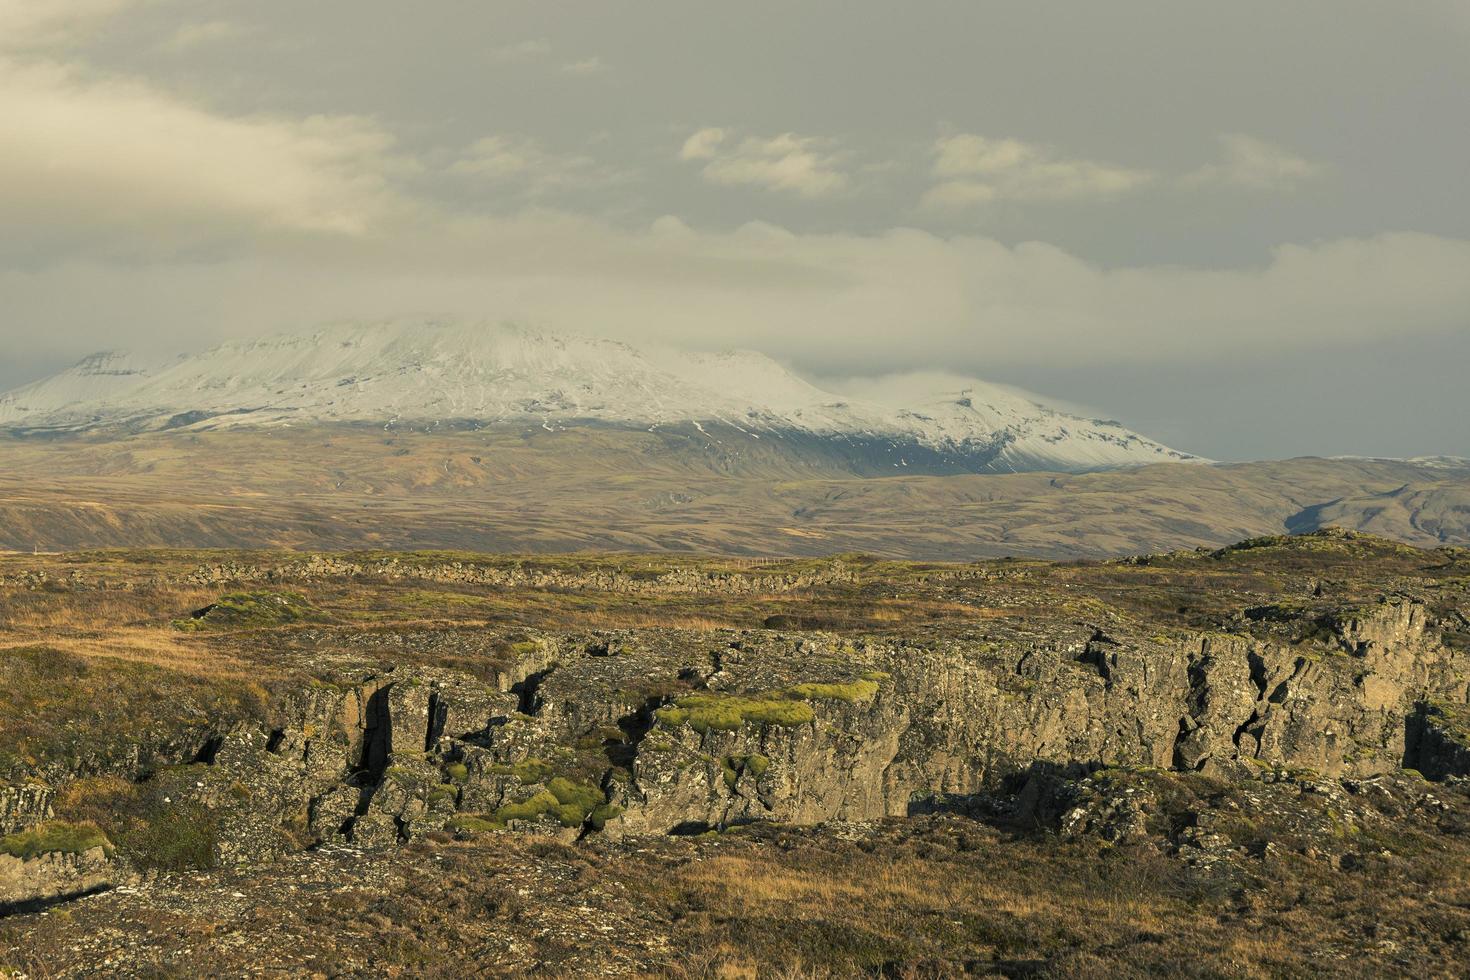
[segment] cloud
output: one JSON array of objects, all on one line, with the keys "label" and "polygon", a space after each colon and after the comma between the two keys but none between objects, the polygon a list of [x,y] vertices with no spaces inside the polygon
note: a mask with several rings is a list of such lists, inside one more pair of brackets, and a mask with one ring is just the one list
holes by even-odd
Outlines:
[{"label": "cloud", "polygon": [[824,151],[825,141],[788,132],[770,138],[748,137],[732,144],[728,142],[731,134],[720,128],[706,128],[697,131],[685,140],[679,157],[685,161],[707,160],[701,172],[706,181],[721,186],[746,186],[791,193],[808,198],[828,197],[848,188],[849,178],[838,166],[838,157]]},{"label": "cloud", "polygon": [[545,149],[540,142],[530,137],[517,135],[493,135],[476,140],[448,169],[451,174],[500,183],[519,184],[528,196],[539,196],[556,192],[617,184],[629,178],[628,174],[605,167],[587,155],[554,153]]},{"label": "cloud", "polygon": [[194,247],[226,239],[271,232],[360,235],[402,202],[390,185],[393,173],[411,165],[392,154],[393,139],[370,120],[348,116],[226,116],[136,81],[95,77],[68,66],[45,62],[16,63],[0,61],[0,220],[10,229],[0,253],[43,252],[52,248],[133,252]]},{"label": "cloud", "polygon": [[127,8],[145,5],[153,0],[0,0],[0,49],[18,50],[61,45],[74,41],[99,24]]},{"label": "cloud", "polygon": [[737,347],[761,350],[818,373],[850,376],[941,367],[951,372],[1001,380],[1029,370],[1197,370],[1204,364],[1228,377],[1242,365],[1312,357],[1383,341],[1387,323],[1406,346],[1432,336],[1465,335],[1470,307],[1470,241],[1417,234],[1396,234],[1278,247],[1261,267],[1205,270],[1166,265],[1106,268],[1054,247],[900,229],[872,235],[796,233],[764,223],[725,232],[702,231],[668,216],[640,231],[543,209],[505,218],[408,212],[369,235],[297,238],[289,248],[263,248],[208,262],[169,259],[140,264],[89,258],[28,270],[0,270],[8,322],[28,325],[24,335],[6,341],[21,362],[43,346],[75,357],[101,346],[193,349],[212,341],[312,326],[323,321],[423,313],[514,320],[552,329],[706,349]]},{"label": "cloud", "polygon": [[1221,186],[1260,190],[1284,189],[1321,176],[1328,170],[1325,166],[1311,162],[1284,149],[1254,137],[1238,133],[1219,136],[1223,153],[1221,161],[1204,166],[1182,178],[1182,182],[1189,186]]},{"label": "cloud", "polygon": [[1034,201],[1092,201],[1113,199],[1154,181],[1155,173],[1087,160],[1062,158],[1049,148],[1015,139],[994,139],[971,134],[957,134],[940,138],[934,145],[932,174],[937,182],[922,196],[921,207],[931,210],[965,208],[1001,200]]},{"label": "cloud", "polygon": [[593,56],[585,59],[562,64],[561,69],[563,73],[575,75],[586,75],[599,74],[609,70],[608,66],[604,63],[600,57]]},{"label": "cloud", "polygon": [[234,22],[223,20],[213,20],[182,25],[161,45],[167,50],[174,52],[181,52],[209,45],[240,36],[248,32],[244,26]]},{"label": "cloud", "polygon": [[713,127],[697,130],[688,137],[682,147],[680,155],[680,160],[705,160],[713,158],[728,135],[724,129]]},{"label": "cloud", "polygon": [[546,39],[529,39],[515,43],[498,47],[489,52],[490,60],[502,63],[523,63],[541,59],[550,54],[552,47]]}]

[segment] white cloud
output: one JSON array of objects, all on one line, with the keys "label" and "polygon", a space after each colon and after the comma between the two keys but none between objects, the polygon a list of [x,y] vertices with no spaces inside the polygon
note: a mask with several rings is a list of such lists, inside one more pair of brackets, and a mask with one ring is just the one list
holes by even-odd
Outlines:
[{"label": "white cloud", "polygon": [[608,67],[600,57],[593,56],[588,58],[562,64],[561,69],[563,73],[575,75],[588,75],[597,74],[607,71]]},{"label": "white cloud", "polygon": [[82,248],[172,249],[265,232],[361,234],[401,202],[390,187],[390,176],[406,163],[391,156],[392,138],[368,119],[345,117],[223,116],[136,81],[94,78],[68,66],[37,62],[22,64],[0,61],[0,219],[10,231],[0,250],[43,249],[68,242]]},{"label": "white cloud", "polygon": [[710,159],[714,156],[727,136],[726,130],[716,127],[709,127],[698,130],[687,138],[681,149],[680,158],[685,161]]},{"label": "white cloud", "polygon": [[729,132],[718,128],[706,128],[693,133],[684,143],[680,154],[681,160],[707,160],[701,172],[706,181],[720,186],[746,186],[791,193],[808,198],[826,197],[842,192],[849,185],[849,178],[839,167],[838,156],[825,151],[826,141],[787,133],[768,138],[747,137],[731,144]]},{"label": "white cloud", "polygon": [[1225,186],[1259,190],[1283,189],[1322,176],[1327,168],[1260,139],[1243,134],[1225,134],[1219,137],[1222,149],[1222,160],[1206,165],[1182,178],[1185,185],[1202,186]]},{"label": "white cloud", "polygon": [[1142,187],[1155,179],[1154,172],[1092,161],[1060,157],[1049,148],[1014,139],[993,139],[971,134],[958,134],[940,138],[933,147],[935,184],[922,196],[921,207],[933,210],[964,208],[1000,200],[1039,201],[1082,201],[1111,199]]},{"label": "white cloud", "polygon": [[537,196],[561,191],[615,184],[628,179],[627,174],[605,167],[587,155],[556,153],[546,150],[540,142],[530,137],[517,135],[492,135],[477,140],[448,168],[450,173],[495,182],[509,182],[521,185],[529,196]]}]

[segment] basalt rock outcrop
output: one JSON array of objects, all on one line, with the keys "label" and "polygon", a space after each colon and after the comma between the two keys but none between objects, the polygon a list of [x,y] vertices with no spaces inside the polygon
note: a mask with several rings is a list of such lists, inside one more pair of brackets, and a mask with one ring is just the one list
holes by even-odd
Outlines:
[{"label": "basalt rock outcrop", "polygon": [[[157,800],[208,815],[213,863],[256,862],[330,841],[383,848],[433,832],[531,832],[569,841],[585,836],[698,832],[763,820],[802,824],[905,816],[936,796],[960,796],[1037,779],[1038,766],[1079,775],[1106,768],[1171,770],[1233,779],[1304,770],[1324,779],[1369,778],[1408,766],[1435,780],[1470,776],[1463,722],[1470,674],[1464,653],[1446,645],[1424,604],[1392,597],[1321,622],[1308,640],[1293,643],[1238,634],[1147,636],[1082,624],[1039,632],[1001,629],[904,638],[748,631],[633,630],[535,635],[512,644],[503,668],[488,676],[414,665],[353,673],[352,663],[404,649],[458,650],[489,642],[494,631],[470,627],[366,634],[316,627],[297,634],[296,654],[330,666],[329,677],[288,692],[271,705],[266,719],[216,731],[165,766],[141,764],[137,753],[121,753],[113,771],[146,783]],[[0,790],[0,828],[12,834],[49,820],[67,783],[52,777]],[[56,893],[57,867],[7,874],[11,902]],[[104,861],[100,853],[59,858],[78,889],[92,886]],[[1126,837],[1144,816],[1122,814],[1071,816],[1062,824],[1106,823],[1112,836]]]},{"label": "basalt rock outcrop", "polygon": [[[231,561],[203,564],[183,573],[151,576],[140,581],[127,581],[74,569],[61,576],[38,569],[0,576],[0,588],[57,589],[85,589],[309,583],[330,580],[412,580],[517,589],[566,589],[633,595],[777,594],[855,583],[857,575],[838,559],[801,572],[760,569],[769,562],[755,559],[734,560],[751,567],[744,571],[685,568],[657,569],[564,568],[536,563],[452,561],[418,561],[387,557],[358,561],[327,555],[308,555],[301,558],[267,563]],[[982,574],[972,571],[943,573],[951,577]]]}]

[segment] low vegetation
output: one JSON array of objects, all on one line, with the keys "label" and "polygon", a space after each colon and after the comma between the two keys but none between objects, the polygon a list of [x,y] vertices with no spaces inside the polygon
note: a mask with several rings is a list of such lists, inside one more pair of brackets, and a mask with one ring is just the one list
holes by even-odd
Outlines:
[{"label": "low vegetation", "polygon": [[0,838],[0,853],[25,860],[52,853],[69,854],[78,854],[109,845],[107,838],[96,825],[89,823],[71,823],[60,821],[53,821],[33,829],[13,834]]}]

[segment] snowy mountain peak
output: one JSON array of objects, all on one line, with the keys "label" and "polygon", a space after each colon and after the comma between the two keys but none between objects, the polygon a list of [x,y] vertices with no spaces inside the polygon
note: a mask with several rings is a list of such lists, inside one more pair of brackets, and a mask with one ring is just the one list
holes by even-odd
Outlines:
[{"label": "snowy mountain peak", "polygon": [[64,372],[0,396],[0,427],[64,431],[104,428],[203,428],[345,422],[485,425],[534,422],[549,428],[596,423],[640,428],[688,426],[707,435],[712,424],[734,437],[788,436],[879,446],[893,464],[998,472],[1041,469],[1077,471],[1194,459],[1109,422],[1056,412],[1009,388],[968,380],[956,391],[935,391],[914,401],[878,396],[857,399],[818,388],[765,355],[753,351],[695,352],[635,348],[625,343],[496,323],[394,321],[234,342],[160,365],[114,352],[93,355]]}]

